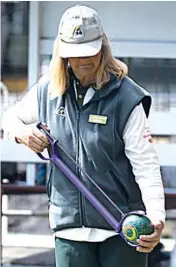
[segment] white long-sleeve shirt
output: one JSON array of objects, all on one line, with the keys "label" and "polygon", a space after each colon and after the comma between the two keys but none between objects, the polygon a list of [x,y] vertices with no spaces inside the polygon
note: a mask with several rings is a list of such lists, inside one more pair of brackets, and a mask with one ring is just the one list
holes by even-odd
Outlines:
[{"label": "white long-sleeve shirt", "polygon": [[[160,168],[158,160],[152,140],[147,118],[146,117],[142,104],[136,106],[129,117],[123,133],[123,138],[125,146],[125,153],[131,163],[136,182],[138,183],[146,209],[147,215],[154,224],[160,221],[165,222],[164,193],[164,191],[160,172]],[[38,114],[37,90],[35,86],[23,97],[23,99],[8,109],[4,114],[2,120],[2,127],[9,135],[9,139],[14,139],[16,134],[24,128],[24,124],[31,124],[39,121]],[[112,236],[118,234],[114,231],[101,229],[83,227],[81,228],[65,229],[55,233],[56,236],[67,239],[78,241],[85,241],[96,242],[103,241]],[[84,99],[83,105],[91,99],[94,93],[93,89],[89,87]]]}]

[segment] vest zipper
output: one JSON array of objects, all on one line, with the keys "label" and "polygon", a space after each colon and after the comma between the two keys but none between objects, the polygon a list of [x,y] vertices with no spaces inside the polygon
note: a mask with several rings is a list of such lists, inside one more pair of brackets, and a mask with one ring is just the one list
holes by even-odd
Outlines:
[{"label": "vest zipper", "polygon": [[[78,109],[77,114],[77,156],[76,161],[78,165],[79,163],[79,153],[80,145],[79,147],[80,137],[80,133],[79,129],[80,123],[80,112]],[[80,211],[81,223],[84,228],[84,223],[83,208],[83,199],[82,194],[79,190],[80,207]],[[77,175],[80,180],[81,180],[80,170],[79,167],[76,167],[77,171]]]}]

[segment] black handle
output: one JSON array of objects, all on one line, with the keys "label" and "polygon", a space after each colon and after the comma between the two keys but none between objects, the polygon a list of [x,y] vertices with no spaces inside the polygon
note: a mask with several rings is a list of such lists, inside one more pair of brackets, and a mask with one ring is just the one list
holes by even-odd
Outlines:
[{"label": "black handle", "polygon": [[44,157],[42,153],[37,153],[37,154],[41,159],[46,160],[52,160],[52,156],[54,155],[54,151],[55,145],[57,142],[57,140],[52,136],[47,128],[40,122],[35,126],[40,130],[43,131],[45,135],[48,139],[49,143],[50,141],[51,146],[51,150],[52,154],[51,156],[47,158],[45,156]]},{"label": "black handle", "polygon": [[48,139],[51,144],[55,142],[56,140],[50,133],[48,129],[40,122],[35,126],[40,130],[42,130],[45,134],[47,138],[48,136]]}]

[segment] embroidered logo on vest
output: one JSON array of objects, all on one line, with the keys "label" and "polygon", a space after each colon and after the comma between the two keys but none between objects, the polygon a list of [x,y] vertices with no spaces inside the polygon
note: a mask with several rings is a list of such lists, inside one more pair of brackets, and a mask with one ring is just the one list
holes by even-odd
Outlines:
[{"label": "embroidered logo on vest", "polygon": [[58,115],[63,116],[61,117],[65,117],[65,109],[62,105],[59,109],[57,109],[55,113]]}]

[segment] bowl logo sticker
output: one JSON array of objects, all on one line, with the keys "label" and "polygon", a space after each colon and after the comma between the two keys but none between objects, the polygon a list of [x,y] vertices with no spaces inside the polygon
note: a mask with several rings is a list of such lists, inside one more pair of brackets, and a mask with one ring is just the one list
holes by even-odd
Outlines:
[{"label": "bowl logo sticker", "polygon": [[137,235],[135,227],[131,225],[127,225],[123,227],[123,233],[127,240],[128,239],[130,241],[132,241],[136,239],[137,237]]}]

